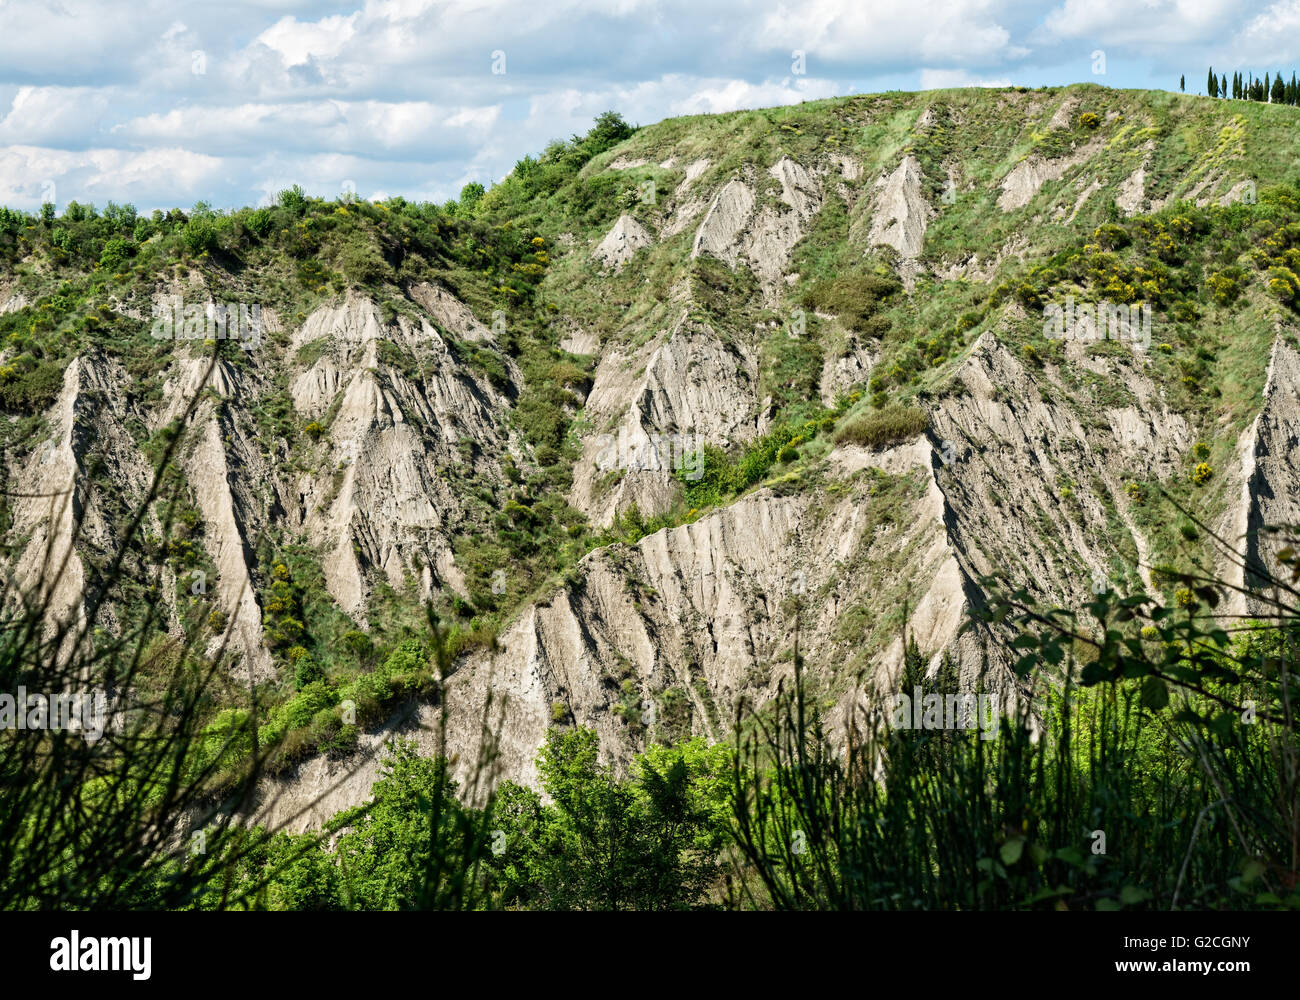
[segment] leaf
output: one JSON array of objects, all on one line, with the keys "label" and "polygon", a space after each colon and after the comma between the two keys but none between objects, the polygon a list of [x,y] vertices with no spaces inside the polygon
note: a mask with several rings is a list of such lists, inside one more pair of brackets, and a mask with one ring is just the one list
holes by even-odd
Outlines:
[{"label": "leaf", "polygon": [[1215,588],[1208,586],[1202,586],[1195,589],[1196,595],[1206,602],[1212,608],[1217,607],[1220,601],[1220,596]]},{"label": "leaf", "polygon": [[1001,846],[999,854],[1004,865],[1014,865],[1020,858],[1022,854],[1024,846],[1024,840],[1020,838],[1015,838],[1007,841]]},{"label": "leaf", "polygon": [[1152,894],[1147,890],[1134,886],[1129,885],[1122,888],[1120,894],[1120,900],[1123,905],[1131,905],[1143,902],[1152,898]]},{"label": "leaf", "polygon": [[1152,710],[1159,710],[1165,708],[1169,703],[1169,694],[1167,685],[1163,679],[1153,676],[1148,678],[1142,683],[1140,703],[1145,707]]},{"label": "leaf", "polygon": [[1107,912],[1114,911],[1118,911],[1122,909],[1122,904],[1115,900],[1104,898],[1098,900],[1095,907],[1096,911],[1102,911]]}]

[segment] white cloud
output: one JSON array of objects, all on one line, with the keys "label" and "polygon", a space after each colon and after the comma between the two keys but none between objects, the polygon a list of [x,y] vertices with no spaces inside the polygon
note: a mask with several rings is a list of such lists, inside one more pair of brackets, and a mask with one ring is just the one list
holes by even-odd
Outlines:
[{"label": "white cloud", "polygon": [[[520,157],[588,128],[594,115],[613,108],[642,125],[672,115],[722,112],[898,87],[998,86],[1091,80],[1089,53],[1099,47],[1108,54],[1106,83],[1119,86],[1174,86],[1180,71],[1199,79],[1207,64],[1288,71],[1300,57],[1300,0],[751,0],[363,0],[228,0],[220,5],[192,0],[132,0],[127,17],[119,0],[38,1],[0,0],[0,168],[0,200],[33,207],[42,180],[57,179],[60,200],[132,200],[142,207],[253,202],[296,181],[315,193],[333,195],[345,178],[362,190],[444,200],[468,181],[500,179]],[[508,73],[491,73],[494,50],[505,51]],[[793,71],[794,49],[805,52],[805,74]]]},{"label": "white cloud", "polygon": [[12,99],[9,110],[0,117],[0,143],[15,142],[30,144],[86,143],[100,131],[100,122],[110,108],[112,92],[109,88],[77,87],[39,87],[26,85],[18,88]]},{"label": "white cloud", "polygon": [[461,155],[482,141],[497,119],[499,107],[445,108],[426,102],[321,101],[240,104],[227,107],[192,106],[134,118],[115,127],[114,132],[138,144],[156,141],[182,142],[188,147],[215,153],[256,153],[272,148],[287,150],[328,150],[338,153],[440,156],[439,151],[455,150]]},{"label": "white cloud", "polygon": [[281,55],[287,67],[299,66],[312,60],[331,59],[340,55],[356,35],[357,21],[361,16],[359,12],[346,16],[339,15],[323,18],[316,22],[301,22],[292,17],[285,17],[256,37],[256,41]]},{"label": "white cloud", "polygon": [[53,184],[57,195],[56,203],[61,209],[69,200],[120,201],[151,201],[160,194],[191,203],[222,174],[223,162],[218,158],[173,148],[160,148],[137,152],[114,149],[94,149],[74,151],[24,146],[8,146],[0,150],[0,202],[28,210],[38,209],[48,184]]},{"label": "white cloud", "polygon": [[998,22],[998,5],[988,0],[935,0],[923,3],[864,3],[853,0],[815,0],[797,5],[781,4],[762,18],[756,38],[762,43],[806,50],[811,63],[815,58],[928,62],[955,60],[982,63],[1012,52],[1010,32]]},{"label": "white cloud", "polygon": [[1300,0],[1280,0],[1247,23],[1233,41],[1233,48],[1239,62],[1249,62],[1255,64],[1289,64],[1286,68],[1293,68],[1296,62],[1300,62]]},{"label": "white cloud", "polygon": [[1011,79],[1004,77],[995,79],[975,77],[963,70],[925,68],[920,71],[920,90],[943,89],[966,87],[984,87],[995,88],[1011,86]]},{"label": "white cloud", "polygon": [[1240,18],[1242,5],[1239,0],[1092,0],[1065,0],[1064,4],[1050,12],[1044,19],[1044,38],[1116,45],[1165,46],[1212,42],[1218,40],[1229,26]]}]

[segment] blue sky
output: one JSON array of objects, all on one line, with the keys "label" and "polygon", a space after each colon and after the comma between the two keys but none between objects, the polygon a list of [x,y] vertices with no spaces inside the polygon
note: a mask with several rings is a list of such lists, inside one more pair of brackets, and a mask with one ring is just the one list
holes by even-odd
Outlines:
[{"label": "blue sky", "polygon": [[[322,197],[353,189],[361,197],[444,201],[469,181],[499,180],[521,156],[588,128],[594,115],[612,107],[640,125],[677,115],[761,107],[849,93],[980,84],[1031,86],[1089,81],[1115,86],[1175,89],[1183,72],[1190,92],[1202,92],[1207,68],[1264,72],[1300,68],[1300,0],[1066,0],[1046,3],[991,0],[813,0],[797,4],[756,0],[354,0],[345,3],[145,0],[0,0],[0,204],[33,210],[43,201],[132,202],[142,211],[207,201],[220,208],[259,203],[293,182]],[[1095,73],[1097,51],[1104,53],[1104,73]]]}]

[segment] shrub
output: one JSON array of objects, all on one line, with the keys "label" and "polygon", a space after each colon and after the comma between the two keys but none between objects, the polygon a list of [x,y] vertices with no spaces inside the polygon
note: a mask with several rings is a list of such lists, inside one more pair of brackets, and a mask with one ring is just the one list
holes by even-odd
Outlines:
[{"label": "shrub", "polygon": [[295,686],[300,692],[310,685],[325,681],[325,673],[322,667],[309,655],[303,655],[296,661],[295,678]]},{"label": "shrub", "polygon": [[295,183],[291,188],[281,191],[278,196],[278,201],[280,205],[299,215],[307,207],[307,199],[303,189]]},{"label": "shrub", "polygon": [[1213,473],[1212,467],[1207,463],[1202,461],[1196,465],[1191,475],[1192,482],[1198,486],[1202,485],[1212,477]]},{"label": "shrub", "polygon": [[273,218],[270,210],[266,208],[259,208],[250,212],[245,223],[248,229],[260,239],[269,234],[273,224]]},{"label": "shrub", "polygon": [[928,426],[928,414],[921,408],[892,404],[879,411],[860,415],[843,424],[835,434],[835,443],[846,443],[872,448],[880,447],[901,442],[925,431]]},{"label": "shrub", "polygon": [[1300,296],[1300,279],[1291,269],[1284,267],[1270,267],[1267,272],[1266,283],[1269,290],[1281,301],[1288,304],[1294,303]]},{"label": "shrub", "polygon": [[217,244],[217,233],[215,225],[211,217],[205,216],[196,216],[188,221],[183,228],[181,236],[185,248],[192,254],[197,255],[215,248]]},{"label": "shrub", "polygon": [[118,238],[108,240],[105,245],[100,260],[100,267],[107,271],[118,272],[124,267],[133,248],[130,241]]}]

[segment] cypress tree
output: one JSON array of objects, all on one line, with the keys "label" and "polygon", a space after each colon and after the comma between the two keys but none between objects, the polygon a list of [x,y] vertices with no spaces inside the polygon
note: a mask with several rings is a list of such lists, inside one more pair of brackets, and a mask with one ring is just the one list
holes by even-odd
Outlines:
[{"label": "cypress tree", "polygon": [[1218,97],[1218,80],[1211,67],[1208,74],[1207,81],[1207,94],[1211,97]]},{"label": "cypress tree", "polygon": [[1185,92],[1185,76],[1180,75],[1180,92]]},{"label": "cypress tree", "polygon": [[1219,91],[1220,95],[1226,99],[1228,95],[1228,87],[1226,75],[1221,76],[1220,88]]},{"label": "cypress tree", "polygon": [[1280,72],[1274,79],[1271,95],[1271,103],[1280,104],[1284,102],[1285,90]]}]

